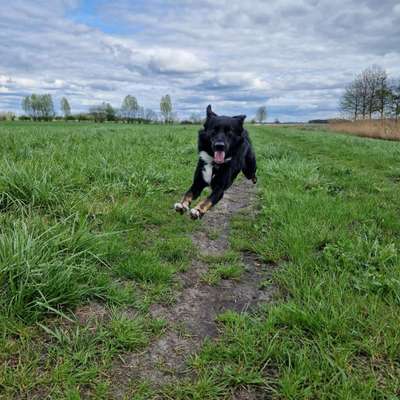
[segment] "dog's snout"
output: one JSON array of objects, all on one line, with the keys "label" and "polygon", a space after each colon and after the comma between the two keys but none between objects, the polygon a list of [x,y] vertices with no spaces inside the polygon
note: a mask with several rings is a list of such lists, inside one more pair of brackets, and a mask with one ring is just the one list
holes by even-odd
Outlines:
[{"label": "dog's snout", "polygon": [[225,147],[225,146],[224,142],[216,142],[214,146],[215,150],[218,151],[224,151]]}]

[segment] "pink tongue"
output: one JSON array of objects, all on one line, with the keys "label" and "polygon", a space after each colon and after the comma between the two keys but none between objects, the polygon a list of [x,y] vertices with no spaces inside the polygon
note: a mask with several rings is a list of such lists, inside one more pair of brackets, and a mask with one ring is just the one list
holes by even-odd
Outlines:
[{"label": "pink tongue", "polygon": [[225,158],[225,152],[223,151],[215,151],[214,154],[214,161],[217,163],[223,163]]}]

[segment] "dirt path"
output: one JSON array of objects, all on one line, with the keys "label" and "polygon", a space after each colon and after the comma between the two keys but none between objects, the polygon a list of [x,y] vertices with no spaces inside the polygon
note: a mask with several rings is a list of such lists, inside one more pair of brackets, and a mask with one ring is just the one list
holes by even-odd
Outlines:
[{"label": "dirt path", "polygon": [[226,310],[247,311],[258,303],[271,300],[274,293],[274,289],[260,289],[260,282],[270,276],[271,272],[270,268],[259,261],[256,256],[250,253],[241,254],[245,270],[239,280],[222,280],[216,285],[209,285],[201,278],[209,270],[203,256],[223,255],[229,248],[230,219],[235,213],[246,208],[250,211],[255,199],[256,189],[251,182],[244,180],[233,185],[219,204],[204,217],[199,228],[193,235],[192,239],[199,252],[199,257],[193,260],[189,271],[177,275],[182,287],[175,304],[169,307],[161,305],[153,305],[150,312],[154,318],[161,318],[167,321],[167,330],[165,334],[154,341],[143,353],[125,355],[121,366],[116,369],[114,378],[122,383],[132,378],[145,379],[158,387],[184,377],[190,373],[186,364],[189,357],[199,350],[205,338],[218,336],[218,328],[214,318]]}]

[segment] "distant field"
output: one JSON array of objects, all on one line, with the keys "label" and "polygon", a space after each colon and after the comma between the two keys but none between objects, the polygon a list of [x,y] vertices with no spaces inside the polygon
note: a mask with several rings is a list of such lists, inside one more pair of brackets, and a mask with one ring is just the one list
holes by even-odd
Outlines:
[{"label": "distant field", "polygon": [[198,253],[190,238],[207,221],[195,222],[174,213],[171,206],[189,186],[196,159],[197,126],[143,126],[115,124],[45,123],[0,123],[0,131],[0,374],[0,399],[56,399],[235,399],[233,393],[243,387],[279,399],[397,399],[400,395],[400,144],[337,134],[293,126],[248,126],[258,155],[257,215],[238,214],[233,219],[228,252],[222,266],[215,260],[202,260],[224,272],[208,281],[217,286],[220,279],[243,279],[239,268],[228,269],[244,251],[275,267],[272,280],[259,285],[275,285],[279,292],[273,302],[261,306],[256,312],[226,313],[219,318],[218,337],[208,341],[188,363],[189,378],[157,389],[145,381],[124,382],[122,396],[114,371],[115,363],[149,347],[153,340],[166,334],[166,320],[150,316],[151,305],[171,306],[179,288],[174,281],[177,274],[186,272]]},{"label": "distant field", "polygon": [[400,140],[400,121],[390,120],[359,120],[352,122],[343,122],[331,123],[327,126],[333,131],[353,134],[358,136],[390,140]]}]

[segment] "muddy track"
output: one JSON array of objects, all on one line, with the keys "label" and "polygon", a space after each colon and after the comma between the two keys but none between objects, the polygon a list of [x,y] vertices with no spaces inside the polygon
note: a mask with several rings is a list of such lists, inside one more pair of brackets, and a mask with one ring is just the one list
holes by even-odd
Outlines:
[{"label": "muddy track", "polygon": [[274,288],[260,288],[260,282],[271,276],[271,267],[261,263],[255,255],[250,253],[242,253],[244,271],[239,280],[221,280],[217,285],[209,285],[204,282],[203,276],[208,270],[208,265],[203,256],[223,255],[229,248],[230,221],[233,215],[245,209],[254,214],[253,205],[255,200],[256,188],[250,181],[243,180],[233,185],[225,195],[223,200],[203,218],[192,239],[200,255],[193,260],[190,268],[177,276],[181,289],[175,304],[168,306],[156,304],[151,307],[151,313],[154,318],[161,318],[167,322],[167,332],[158,338],[142,353],[125,354],[117,367],[113,370],[113,380],[121,383],[120,390],[130,380],[145,379],[155,386],[160,387],[191,375],[187,365],[188,358],[199,350],[205,338],[215,338],[218,334],[218,326],[215,320],[218,315],[227,310],[242,312],[252,309],[258,303],[271,301],[274,294]]}]

